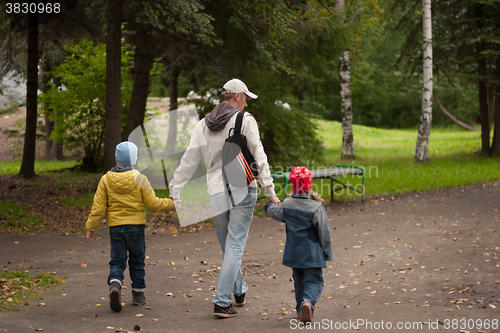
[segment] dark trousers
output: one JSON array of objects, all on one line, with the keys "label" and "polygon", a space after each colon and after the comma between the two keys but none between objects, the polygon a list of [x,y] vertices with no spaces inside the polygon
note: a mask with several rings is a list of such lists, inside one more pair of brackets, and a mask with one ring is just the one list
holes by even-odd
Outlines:
[{"label": "dark trousers", "polygon": [[144,236],[145,224],[140,225],[128,225],[109,227],[111,247],[110,273],[108,279],[108,284],[118,281],[123,285],[124,274],[127,264],[127,255],[128,261],[130,277],[132,281],[132,290],[139,292],[143,292],[146,287],[145,282],[145,234]]},{"label": "dark trousers", "polygon": [[324,282],[323,277],[322,268],[292,268],[292,274],[294,282],[296,302],[297,304],[296,306],[297,314],[301,315],[301,304],[304,302],[308,302],[312,305],[312,310],[314,311],[316,303],[320,296],[324,286]]}]

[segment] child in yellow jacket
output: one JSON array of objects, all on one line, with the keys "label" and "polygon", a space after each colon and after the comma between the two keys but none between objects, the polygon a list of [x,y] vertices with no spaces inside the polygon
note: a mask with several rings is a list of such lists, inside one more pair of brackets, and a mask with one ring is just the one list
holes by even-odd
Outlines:
[{"label": "child in yellow jacket", "polygon": [[126,141],[117,145],[115,155],[117,164],[101,178],[95,195],[90,215],[86,223],[87,233],[87,240],[91,241],[101,222],[102,218],[106,213],[110,236],[111,249],[110,272],[108,279],[110,306],[113,311],[118,312],[122,310],[121,295],[121,288],[123,284],[124,274],[127,263],[127,252],[129,257],[129,270],[132,283],[132,291],[133,305],[141,305],[146,303],[145,293],[145,238],[144,234],[145,224],[145,212],[143,206],[143,202],[148,210],[155,212],[160,211],[169,211],[174,207],[171,199],[157,197],[146,176],[131,167],[137,162],[138,147],[133,143]]}]

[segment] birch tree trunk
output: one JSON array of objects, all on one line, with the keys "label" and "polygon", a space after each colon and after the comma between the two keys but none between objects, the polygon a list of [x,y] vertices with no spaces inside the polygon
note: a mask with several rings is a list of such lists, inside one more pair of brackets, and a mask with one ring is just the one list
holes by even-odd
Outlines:
[{"label": "birch tree trunk", "polygon": [[[342,129],[342,159],[353,159],[355,156],[353,134],[353,128],[352,124],[353,120],[352,109],[352,101],[351,97],[352,95],[350,83],[351,79],[349,54],[349,50],[345,50],[343,54],[339,59],[339,70],[341,89],[341,107]],[[336,10],[341,14],[345,22],[344,4],[344,0],[336,0]]]},{"label": "birch tree trunk", "polygon": [[341,90],[341,105],[342,127],[342,159],[350,159],[355,158],[353,134],[353,123],[351,91],[350,81],[351,77],[350,70],[349,52],[347,49],[339,59],[339,66]]},{"label": "birch tree trunk", "polygon": [[432,58],[432,35],[431,12],[431,0],[422,0],[423,14],[423,82],[422,107],[419,130],[416,147],[415,158],[417,162],[425,162],[429,161],[428,147],[432,121],[432,101],[433,81]]}]

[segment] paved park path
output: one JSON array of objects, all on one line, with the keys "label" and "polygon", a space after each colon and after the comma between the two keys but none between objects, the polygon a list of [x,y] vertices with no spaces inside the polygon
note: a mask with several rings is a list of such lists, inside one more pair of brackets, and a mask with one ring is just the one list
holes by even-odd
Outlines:
[{"label": "paved park path", "polygon": [[[324,270],[325,287],[314,317],[317,330],[346,332],[355,330],[373,332],[500,332],[500,244],[498,239],[500,212],[500,182],[365,201],[328,205],[335,260]],[[0,312],[0,332],[23,333],[41,329],[45,332],[68,332],[72,333],[130,331],[139,328],[141,332],[288,332],[302,330],[295,319],[293,286],[290,269],[280,265],[285,235],[284,225],[266,218],[255,217],[251,228],[242,265],[249,288],[247,304],[237,308],[238,316],[227,319],[214,319],[211,300],[216,286],[218,268],[221,264],[220,251],[214,229],[203,229],[197,232],[158,230],[147,232],[147,257],[146,276],[148,305],[137,307],[131,305],[130,280],[126,279],[123,300],[126,304],[120,314],[109,310],[107,278],[110,247],[106,230],[97,233],[99,240],[85,242],[83,235],[66,235],[44,234],[15,236],[11,235],[0,236],[0,266],[11,270],[19,269],[31,272],[57,272],[59,277],[66,276],[65,283],[47,291],[42,301],[31,301],[26,311]]]}]

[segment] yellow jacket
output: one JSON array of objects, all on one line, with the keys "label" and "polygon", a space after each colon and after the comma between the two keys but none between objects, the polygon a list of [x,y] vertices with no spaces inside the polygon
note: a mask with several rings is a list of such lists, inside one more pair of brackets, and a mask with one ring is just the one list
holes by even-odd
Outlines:
[{"label": "yellow jacket", "polygon": [[146,176],[142,175],[139,171],[129,169],[128,171],[118,168],[114,168],[102,176],[95,194],[92,208],[86,224],[86,228],[91,231],[96,231],[100,225],[103,215],[107,214],[107,224],[109,227],[122,225],[132,225],[145,224],[145,211],[142,204],[144,203],[148,210],[155,212],[160,211],[170,211],[173,207],[173,200],[166,198],[157,198]]}]

